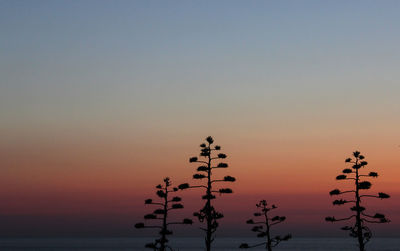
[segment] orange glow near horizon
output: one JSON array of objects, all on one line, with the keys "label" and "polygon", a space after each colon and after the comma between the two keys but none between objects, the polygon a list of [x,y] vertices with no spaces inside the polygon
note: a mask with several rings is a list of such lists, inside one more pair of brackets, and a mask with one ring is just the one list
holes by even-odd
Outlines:
[{"label": "orange glow near horizon", "polygon": [[[190,182],[196,166],[188,162],[189,157],[196,156],[201,142],[166,142],[161,145],[155,146],[126,141],[103,141],[81,142],[76,146],[72,140],[63,143],[57,142],[25,142],[14,147],[2,148],[2,164],[7,167],[2,177],[2,189],[0,196],[9,202],[0,209],[2,214],[35,213],[39,214],[58,213],[123,212],[141,211],[143,197],[153,196],[153,187],[168,175],[175,184]],[[252,144],[250,140],[242,144],[236,144],[232,140],[224,142],[216,137],[216,143],[222,145],[222,152],[229,154],[227,160],[230,166],[227,170],[215,170],[215,176],[231,175],[237,178],[237,182],[230,184],[235,194],[224,196],[221,200],[231,205],[231,196],[243,198],[263,199],[276,198],[276,203],[294,207],[298,202],[296,196],[325,197],[326,202],[330,200],[328,193],[332,189],[345,186],[346,182],[339,182],[334,179],[346,166],[344,159],[351,155],[351,150],[345,152],[341,148],[343,144],[324,142],[315,142],[311,145],[300,146],[303,142],[268,143],[259,141]],[[390,194],[400,194],[400,189],[396,184],[400,172],[396,165],[398,161],[397,148],[392,147],[380,148],[373,144],[369,144],[360,149],[369,163],[366,171],[377,171],[381,176],[373,180],[372,192],[384,191]],[[330,204],[318,203],[309,207],[320,207],[321,210],[332,209]],[[251,210],[251,206],[241,203],[236,207],[244,211]],[[183,192],[191,199],[191,192]]]}]

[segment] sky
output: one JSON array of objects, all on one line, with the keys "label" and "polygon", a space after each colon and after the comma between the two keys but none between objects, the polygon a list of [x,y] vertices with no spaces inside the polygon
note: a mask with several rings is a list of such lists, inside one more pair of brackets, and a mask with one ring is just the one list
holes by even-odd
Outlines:
[{"label": "sky", "polygon": [[[199,153],[199,144],[211,134],[228,156],[229,169],[216,175],[233,175],[238,179],[232,187],[235,193],[217,198],[217,206],[225,215],[219,231],[221,235],[251,235],[245,222],[253,213],[255,203],[264,198],[279,206],[279,212],[288,218],[283,229],[301,236],[347,236],[340,228],[340,224],[329,224],[323,221],[324,216],[346,214],[348,209],[332,207],[328,191],[347,186],[334,180],[345,166],[344,160],[355,150],[362,151],[369,163],[367,171],[377,171],[380,175],[373,183],[372,192],[387,192],[393,197],[386,201],[368,201],[369,208],[386,213],[392,223],[374,227],[377,235],[395,236],[400,223],[399,181],[400,141],[400,73],[398,69],[400,62],[400,1],[63,1],[1,1],[0,6],[0,220],[0,237],[69,236],[133,236],[152,235],[152,231],[139,231],[132,228],[150,209],[143,204],[144,199],[154,196],[154,187],[168,175],[175,185],[190,181],[195,169],[187,160]],[[190,215],[202,206],[199,193],[186,191],[181,193],[186,207],[179,215]],[[196,223],[191,229],[179,228],[178,233],[193,235],[201,234]]]}]

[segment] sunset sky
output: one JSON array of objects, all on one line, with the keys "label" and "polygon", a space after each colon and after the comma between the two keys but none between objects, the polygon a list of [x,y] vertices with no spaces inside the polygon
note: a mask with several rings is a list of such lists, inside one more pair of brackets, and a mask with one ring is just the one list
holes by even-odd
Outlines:
[{"label": "sunset sky", "polygon": [[[329,191],[335,188],[342,188],[346,182],[335,181],[335,177],[346,167],[344,160],[355,150],[362,151],[369,163],[367,171],[377,171],[381,176],[373,180],[372,193],[385,192],[393,196],[389,201],[371,200],[366,208],[381,209],[393,222],[372,228],[377,235],[397,236],[400,225],[400,70],[400,1],[82,1],[0,1],[0,237],[43,236],[129,236],[152,235],[152,231],[137,231],[132,226],[151,210],[143,204],[144,199],[154,196],[154,187],[168,175],[176,185],[190,181],[196,167],[188,162],[189,157],[199,155],[199,145],[210,134],[228,156],[230,168],[214,174],[235,176],[238,180],[231,186],[235,194],[218,197],[217,206],[225,215],[218,233],[222,235],[252,234],[245,222],[252,214],[258,201],[263,198],[276,204],[287,218],[284,229],[301,236],[348,236],[340,228],[342,224],[328,224],[323,220],[325,216],[346,215],[348,208],[332,207]],[[185,191],[180,193],[187,208],[182,210],[180,215],[189,216],[202,205],[197,192]],[[182,226],[177,232],[189,235],[200,235],[197,222],[189,231]]]}]

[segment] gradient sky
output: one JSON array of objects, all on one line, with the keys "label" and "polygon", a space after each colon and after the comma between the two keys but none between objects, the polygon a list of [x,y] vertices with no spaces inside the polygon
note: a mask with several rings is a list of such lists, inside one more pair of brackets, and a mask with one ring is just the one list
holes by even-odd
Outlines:
[{"label": "gradient sky", "polygon": [[[188,158],[198,153],[198,146],[206,136],[212,135],[228,156],[227,160],[231,167],[226,173],[237,177],[238,181],[232,187],[236,193],[219,198],[217,202],[226,216],[221,225],[221,234],[236,235],[248,232],[244,221],[251,215],[258,200],[266,199],[279,205],[288,218],[285,228],[296,235],[333,234],[346,237],[337,224],[328,224],[323,221],[324,216],[347,212],[331,205],[328,191],[341,185],[333,179],[345,166],[344,159],[355,150],[361,150],[370,164],[368,168],[382,174],[373,184],[372,192],[384,191],[393,195],[391,200],[370,204],[372,208],[381,208],[393,222],[388,225],[375,227],[378,235],[396,235],[395,229],[400,228],[400,185],[400,97],[400,1],[80,1],[8,1],[0,0],[0,220],[0,236],[123,236],[152,235],[151,231],[145,233],[134,230],[132,226],[148,211],[142,201],[153,194],[153,188],[166,176],[170,176],[175,184],[189,181],[196,168],[188,163]],[[190,216],[201,204],[196,193],[181,193],[188,206],[181,214]],[[199,231],[194,227],[189,234],[198,235]]]}]

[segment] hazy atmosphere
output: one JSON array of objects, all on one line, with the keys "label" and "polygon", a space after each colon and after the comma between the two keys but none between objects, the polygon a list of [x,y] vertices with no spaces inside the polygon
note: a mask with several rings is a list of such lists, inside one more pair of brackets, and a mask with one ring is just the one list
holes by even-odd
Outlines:
[{"label": "hazy atmosphere", "polygon": [[[134,229],[134,224],[142,220],[150,208],[143,204],[145,199],[154,197],[155,186],[168,176],[174,186],[191,181],[196,167],[189,163],[189,157],[198,155],[200,145],[210,134],[228,157],[229,169],[221,172],[221,177],[228,174],[237,178],[230,186],[234,193],[216,197],[215,206],[225,213],[216,236],[254,236],[245,222],[254,212],[256,203],[263,199],[279,205],[279,213],[287,217],[286,223],[276,229],[301,237],[348,237],[339,224],[325,222],[325,216],[348,214],[348,207],[334,207],[328,191],[346,186],[335,178],[346,166],[345,159],[358,149],[368,160],[368,170],[377,170],[380,178],[372,180],[371,193],[385,192],[391,195],[390,200],[369,200],[368,209],[379,210],[390,218],[390,224],[373,225],[374,237],[399,237],[400,217],[400,168],[400,70],[400,1],[80,1],[22,1],[0,0],[0,223],[0,237],[126,237],[153,236],[155,231]],[[191,217],[203,204],[200,191],[179,191],[185,206],[175,217]],[[198,221],[194,220],[193,226],[175,226],[174,236],[202,236]]]}]

